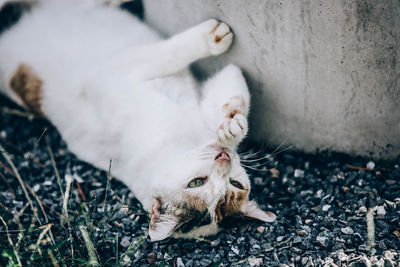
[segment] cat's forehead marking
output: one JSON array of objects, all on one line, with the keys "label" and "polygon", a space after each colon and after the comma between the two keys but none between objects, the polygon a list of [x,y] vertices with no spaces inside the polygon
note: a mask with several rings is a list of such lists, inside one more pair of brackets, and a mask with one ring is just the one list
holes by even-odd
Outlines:
[{"label": "cat's forehead marking", "polygon": [[228,192],[227,193],[224,198],[220,199],[220,200],[217,205],[215,212],[217,220],[217,222],[221,222],[225,216],[226,217],[227,217],[240,212],[240,209],[244,202],[247,200],[248,190],[242,190],[244,191],[236,192],[232,191]]},{"label": "cat's forehead marking", "polygon": [[11,78],[9,82],[9,85],[11,89],[22,101],[26,108],[38,114],[42,115],[41,105],[42,97],[42,90],[43,82],[33,70],[31,67],[25,64],[20,64]]},{"label": "cat's forehead marking", "polygon": [[186,197],[188,203],[190,207],[192,207],[197,210],[206,210],[207,208],[207,202],[199,197],[200,196],[190,195],[192,194],[187,194]]}]

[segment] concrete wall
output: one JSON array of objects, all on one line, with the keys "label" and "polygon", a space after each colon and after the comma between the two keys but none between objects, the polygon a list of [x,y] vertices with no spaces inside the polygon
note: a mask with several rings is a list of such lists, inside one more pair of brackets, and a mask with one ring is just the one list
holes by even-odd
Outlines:
[{"label": "concrete wall", "polygon": [[312,152],[318,148],[380,158],[394,158],[400,155],[400,89],[399,85],[400,1],[336,0],[281,1],[273,0],[266,1],[250,0],[144,0],[145,18],[149,24],[167,36],[178,32],[209,18],[217,18],[229,24],[235,33],[233,48],[225,55],[204,60],[198,63],[195,68],[204,74],[211,74],[225,65],[232,62],[243,68],[253,97],[250,139],[257,141],[263,141],[272,146],[276,146],[286,139],[299,149]]}]

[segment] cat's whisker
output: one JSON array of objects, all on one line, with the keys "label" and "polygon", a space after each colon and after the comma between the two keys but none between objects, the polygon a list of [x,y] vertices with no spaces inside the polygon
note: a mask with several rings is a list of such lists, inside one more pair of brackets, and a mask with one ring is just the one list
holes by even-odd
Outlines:
[{"label": "cat's whisker", "polygon": [[262,172],[266,172],[270,170],[268,169],[263,170],[259,169],[246,165],[242,164],[243,167],[246,168],[256,171]]},{"label": "cat's whisker", "polygon": [[241,162],[249,163],[254,162],[260,161],[266,159],[270,160],[264,164],[267,164],[273,160],[275,156],[281,153],[291,149],[291,148],[295,147],[295,145],[291,145],[285,148],[280,151],[277,150],[282,146],[282,142],[281,145],[277,146],[279,147],[273,151],[273,152],[266,155],[262,157],[258,158],[245,158],[241,159]]},{"label": "cat's whisker", "polygon": [[[252,148],[250,151],[249,149],[250,154],[249,152],[246,156],[246,154],[242,155],[246,158],[250,158],[258,154],[265,148],[263,148],[264,146],[264,142],[262,146],[259,150],[259,151],[254,153]],[[287,138],[284,139],[286,140],[283,140],[273,152],[269,153],[269,155],[272,155],[281,148],[281,146],[285,144],[287,140]],[[247,155],[252,155],[250,156]]]},{"label": "cat's whisker", "polygon": [[270,153],[270,155],[274,155],[275,152],[279,151],[279,150],[286,142],[288,138],[285,138],[280,144],[274,151]]},{"label": "cat's whisker", "polygon": [[267,163],[271,162],[274,158],[270,156],[272,155],[270,154],[268,154],[264,156],[259,158],[253,159],[241,159],[241,162],[249,163],[254,162],[260,161],[264,159],[268,159],[268,162]]},{"label": "cat's whisker", "polygon": [[284,152],[291,149],[291,148],[295,147],[295,145],[291,145],[285,148],[280,151],[273,153],[269,154],[272,156],[274,156]]},{"label": "cat's whisker", "polygon": [[262,145],[260,148],[259,148],[257,152],[256,151],[255,153],[253,148],[248,151],[244,153],[238,155],[242,158],[246,158],[244,159],[252,158],[256,156],[258,156],[263,153],[264,149],[264,141]]},{"label": "cat's whisker", "polygon": [[240,155],[243,151],[245,151],[246,148],[248,144],[246,143],[240,143],[238,147],[237,153]]}]

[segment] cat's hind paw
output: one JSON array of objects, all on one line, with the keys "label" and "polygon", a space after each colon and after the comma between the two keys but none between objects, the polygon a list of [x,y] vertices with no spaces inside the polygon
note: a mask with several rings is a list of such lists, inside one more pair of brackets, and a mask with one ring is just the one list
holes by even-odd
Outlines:
[{"label": "cat's hind paw", "polygon": [[217,132],[218,140],[221,145],[225,147],[229,147],[238,145],[246,135],[248,130],[248,126],[247,119],[244,115],[238,113],[234,114],[232,118],[227,118],[220,126]]},{"label": "cat's hind paw", "polygon": [[223,53],[228,50],[232,42],[233,38],[233,34],[230,30],[229,26],[227,24],[218,21],[214,19],[212,19],[203,23],[208,27],[207,36],[207,42],[211,55],[218,55]]}]

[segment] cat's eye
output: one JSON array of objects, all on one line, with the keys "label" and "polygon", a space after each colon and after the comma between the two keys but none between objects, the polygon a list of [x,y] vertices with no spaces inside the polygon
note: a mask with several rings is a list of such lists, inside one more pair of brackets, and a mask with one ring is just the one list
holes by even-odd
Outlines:
[{"label": "cat's eye", "polygon": [[231,185],[232,185],[237,188],[243,190],[244,188],[242,184],[237,181],[236,181],[231,178],[230,177],[230,181]]},{"label": "cat's eye", "polygon": [[188,186],[186,187],[191,188],[196,188],[201,186],[205,184],[206,178],[207,177],[199,177],[197,178],[196,178],[189,182]]}]

